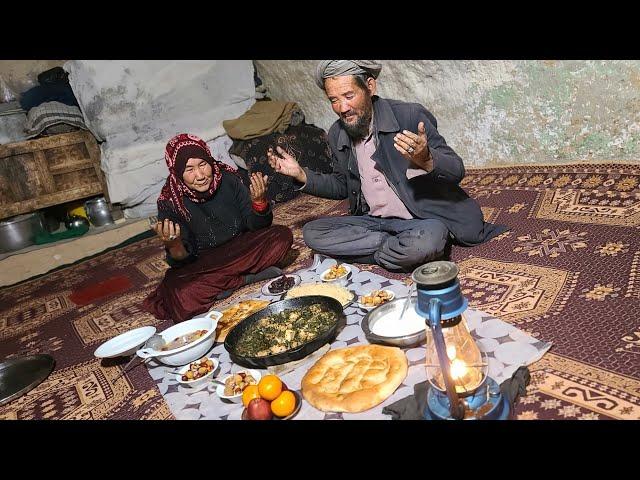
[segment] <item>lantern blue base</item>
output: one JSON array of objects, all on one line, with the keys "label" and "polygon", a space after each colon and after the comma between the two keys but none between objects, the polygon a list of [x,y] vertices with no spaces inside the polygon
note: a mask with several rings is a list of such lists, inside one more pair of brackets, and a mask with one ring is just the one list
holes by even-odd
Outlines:
[{"label": "lantern blue base", "polygon": [[[465,419],[474,420],[506,420],[510,418],[510,405],[508,400],[500,391],[499,385],[493,380],[487,377],[485,382],[471,395],[460,399],[464,401],[466,408]],[[452,420],[449,408],[449,400],[446,393],[440,391],[429,384],[429,390],[427,396],[427,404],[424,411],[424,418],[428,420]]]}]

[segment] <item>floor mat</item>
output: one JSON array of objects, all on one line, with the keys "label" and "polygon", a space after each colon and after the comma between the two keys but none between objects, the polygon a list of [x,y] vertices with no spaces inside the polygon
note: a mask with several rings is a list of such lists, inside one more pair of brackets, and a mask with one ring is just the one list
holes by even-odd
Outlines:
[{"label": "floor mat", "polygon": [[470,171],[461,184],[468,193],[479,200],[486,217],[492,221],[508,225],[511,229],[487,243],[473,248],[454,248],[452,256],[460,268],[462,288],[472,307],[496,316],[543,340],[554,342],[551,351],[531,367],[532,378],[528,394],[517,403],[518,419],[640,419],[640,323],[636,314],[640,298],[640,165],[608,164],[559,166],[533,166],[485,169]]},{"label": "floor mat", "polygon": [[[528,392],[515,406],[518,419],[639,419],[640,413],[640,325],[635,312],[640,298],[640,165],[604,164],[579,164],[558,166],[529,166],[468,170],[462,185],[470,195],[478,199],[488,220],[508,225],[511,229],[486,244],[470,248],[453,247],[452,258],[460,267],[462,289],[471,306],[512,324],[540,340],[554,343],[545,357],[530,366],[532,377]],[[171,324],[153,319],[138,308],[142,299],[159,283],[167,267],[160,241],[151,237],[0,291],[0,358],[36,353],[50,353],[56,360],[56,369],[44,383],[20,398],[0,407],[0,418],[174,418],[146,367],[137,367],[115,381],[126,360],[98,361],[92,353],[102,342],[122,332],[143,325],[155,325],[160,331]],[[310,266],[314,255],[303,243],[301,228],[307,222],[320,216],[346,214],[345,202],[302,196],[276,208],[275,223],[291,226],[295,234],[287,272]],[[71,298],[73,293],[119,275],[126,275],[133,287],[110,297],[93,298],[89,304],[76,305]],[[220,309],[255,291],[256,285],[246,286],[215,306]],[[376,266],[357,266],[393,279],[406,279],[407,275],[391,274]]]}]

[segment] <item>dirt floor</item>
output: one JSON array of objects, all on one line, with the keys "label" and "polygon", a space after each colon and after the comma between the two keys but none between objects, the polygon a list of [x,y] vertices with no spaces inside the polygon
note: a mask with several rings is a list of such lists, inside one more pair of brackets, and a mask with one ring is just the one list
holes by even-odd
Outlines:
[{"label": "dirt floor", "polygon": [[131,220],[120,219],[113,225],[98,227],[93,227],[83,236],[45,245],[31,246],[21,250],[0,255],[0,287],[10,285],[40,274],[45,273],[57,267],[75,262],[80,259],[93,255],[118,244],[132,237],[149,229],[147,219],[139,219]]}]

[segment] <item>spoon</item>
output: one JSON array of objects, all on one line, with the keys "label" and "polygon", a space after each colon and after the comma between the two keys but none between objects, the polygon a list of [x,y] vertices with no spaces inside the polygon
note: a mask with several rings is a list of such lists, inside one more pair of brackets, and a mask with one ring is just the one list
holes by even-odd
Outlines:
[{"label": "spoon", "polygon": [[[144,348],[151,348],[156,350],[162,347],[165,343],[164,339],[159,334],[155,334],[147,340],[144,345]],[[132,358],[125,366],[122,371],[113,381],[119,379],[139,357],[134,354]],[[147,360],[144,360],[142,363]]]},{"label": "spoon", "polygon": [[414,289],[416,283],[412,283],[408,294],[404,303],[404,304],[400,318],[402,320],[407,309],[410,303],[411,303],[412,293]]}]

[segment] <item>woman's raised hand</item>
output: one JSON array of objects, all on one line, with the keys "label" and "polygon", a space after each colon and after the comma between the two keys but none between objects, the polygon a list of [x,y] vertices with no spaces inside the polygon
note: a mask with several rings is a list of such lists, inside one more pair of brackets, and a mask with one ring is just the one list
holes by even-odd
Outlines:
[{"label": "woman's raised hand", "polygon": [[169,246],[179,242],[181,242],[180,237],[180,227],[179,223],[170,221],[169,219],[164,219],[164,221],[159,221],[151,227],[156,233],[162,242]]},{"label": "woman's raised hand", "polygon": [[289,154],[283,149],[277,146],[275,151],[272,147],[268,148],[267,155],[269,163],[274,170],[278,173],[292,177],[302,183],[306,183],[306,174],[297,161],[296,158]]},{"label": "woman's raised hand", "polygon": [[268,176],[260,173],[252,173],[250,176],[250,194],[252,202],[263,202],[267,201],[266,193],[267,187]]}]

